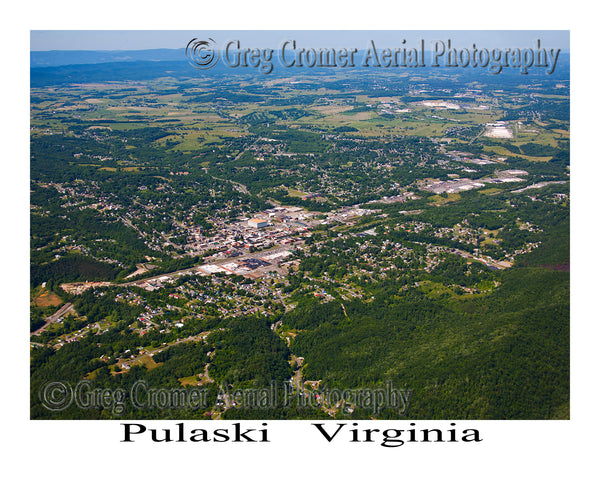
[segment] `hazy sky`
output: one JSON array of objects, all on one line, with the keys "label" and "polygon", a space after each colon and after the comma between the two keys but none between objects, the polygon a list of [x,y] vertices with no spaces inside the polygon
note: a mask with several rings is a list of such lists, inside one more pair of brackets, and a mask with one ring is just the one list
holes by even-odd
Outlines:
[{"label": "hazy sky", "polygon": [[370,40],[375,41],[378,47],[400,47],[402,40],[406,39],[406,46],[414,46],[421,38],[425,40],[427,49],[433,40],[452,40],[453,48],[471,47],[474,42],[478,48],[498,48],[513,47],[528,48],[535,47],[539,38],[544,48],[560,48],[564,51],[569,50],[569,30],[549,30],[531,31],[527,30],[493,31],[460,30],[452,31],[426,30],[405,30],[401,31],[369,30],[348,31],[340,30],[294,30],[288,31],[266,30],[261,31],[201,30],[197,31],[129,30],[31,30],[31,51],[57,50],[136,50],[162,48],[176,49],[185,47],[192,38],[212,38],[220,45],[229,40],[240,40],[243,47],[278,48],[284,40],[293,39],[307,47],[355,47],[361,49],[365,48]]}]

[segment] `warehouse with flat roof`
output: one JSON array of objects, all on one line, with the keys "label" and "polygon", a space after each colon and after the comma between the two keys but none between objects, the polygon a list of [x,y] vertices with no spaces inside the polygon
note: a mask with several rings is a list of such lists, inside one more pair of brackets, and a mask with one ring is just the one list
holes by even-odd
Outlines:
[{"label": "warehouse with flat roof", "polygon": [[253,218],[249,220],[248,221],[248,226],[254,228],[258,229],[267,227],[269,223],[265,220],[261,218]]}]

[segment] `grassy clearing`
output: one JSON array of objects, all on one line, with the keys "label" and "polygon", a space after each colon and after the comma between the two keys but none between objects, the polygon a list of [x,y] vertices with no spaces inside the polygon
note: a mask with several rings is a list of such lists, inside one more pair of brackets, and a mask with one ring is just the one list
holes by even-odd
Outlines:
[{"label": "grassy clearing", "polygon": [[156,363],[151,356],[147,355],[143,355],[136,359],[132,364],[133,365],[140,365],[145,367],[146,369],[151,370],[159,366],[160,364],[161,363]]},{"label": "grassy clearing", "polygon": [[416,124],[419,126],[414,126],[408,127],[404,130],[406,134],[421,136],[434,137],[438,137],[443,136],[444,133],[449,126],[447,123],[424,123]]},{"label": "grassy clearing", "polygon": [[49,306],[56,307],[62,304],[63,300],[57,295],[53,292],[46,290],[42,290],[39,295],[35,297],[34,302],[36,306],[41,307],[47,307]]},{"label": "grassy clearing", "polygon": [[498,243],[498,241],[493,239],[494,238],[488,238],[481,242],[482,245],[490,246],[494,245]]},{"label": "grassy clearing", "polygon": [[234,130],[231,125],[221,123],[216,124],[204,123],[201,127],[192,129],[186,131],[184,137],[176,136],[163,137],[155,143],[164,145],[168,140],[180,142],[171,149],[177,151],[188,152],[196,150],[204,143],[221,143],[227,139],[236,138],[244,135],[246,131],[238,130]]},{"label": "grassy clearing", "polygon": [[479,190],[480,193],[487,195],[491,195],[503,191],[502,189],[491,187],[493,188],[482,189],[484,190]]},{"label": "grassy clearing", "polygon": [[458,298],[459,296],[453,291],[448,287],[440,283],[434,282],[427,280],[423,280],[425,281],[420,282],[420,287],[423,292],[427,295],[434,298],[438,298],[444,296],[449,296],[453,298]]},{"label": "grassy clearing", "polygon": [[528,156],[520,154],[516,154],[512,152],[501,146],[487,146],[487,145],[483,147],[486,154],[493,154],[503,156],[510,156],[528,160],[528,161],[539,162],[547,162],[553,158],[550,156],[542,157]]},{"label": "grassy clearing", "polygon": [[443,197],[439,195],[435,195],[429,198],[429,202],[433,205],[437,205],[438,206],[442,205],[459,200],[461,197],[460,198],[460,193],[449,193],[447,197],[448,198]]},{"label": "grassy clearing", "polygon": [[199,379],[197,375],[193,375],[186,377],[178,378],[178,380],[183,387],[188,386],[186,385],[193,386],[197,386],[199,381]]},{"label": "grassy clearing", "polygon": [[[518,130],[515,139],[515,144],[518,146],[528,143],[534,143],[542,145],[549,145],[553,147],[558,147],[558,141],[556,140],[563,138],[559,133],[558,135],[546,130],[523,128]],[[536,132],[526,131],[527,130],[537,130]]]},{"label": "grassy clearing", "polygon": [[339,122],[350,121],[361,121],[368,120],[372,118],[375,112],[367,111],[363,112],[358,112],[353,114],[349,112],[338,115],[336,115],[329,117],[332,123],[339,125]]},{"label": "grassy clearing", "polygon": [[307,194],[294,188],[288,187],[288,195],[291,197],[303,197]]},{"label": "grassy clearing", "polygon": [[348,111],[353,110],[354,107],[345,105],[324,105],[320,106],[315,106],[311,108],[317,111],[326,115],[332,115]]}]

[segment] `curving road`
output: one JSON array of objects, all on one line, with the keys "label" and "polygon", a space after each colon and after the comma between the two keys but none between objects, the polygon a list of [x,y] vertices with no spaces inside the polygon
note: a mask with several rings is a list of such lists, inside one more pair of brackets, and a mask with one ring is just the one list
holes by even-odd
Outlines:
[{"label": "curving road", "polygon": [[59,310],[52,315],[46,318],[46,323],[36,331],[30,333],[30,336],[33,336],[43,332],[49,325],[57,321],[63,316],[73,309],[73,304],[68,302],[62,306]]}]

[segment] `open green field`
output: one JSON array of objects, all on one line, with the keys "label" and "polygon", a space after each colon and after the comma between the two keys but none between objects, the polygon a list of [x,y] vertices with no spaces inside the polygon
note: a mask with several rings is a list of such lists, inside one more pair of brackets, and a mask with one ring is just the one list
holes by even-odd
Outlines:
[{"label": "open green field", "polygon": [[150,355],[143,355],[139,357],[131,364],[134,365],[140,365],[145,367],[146,369],[151,370],[159,366],[160,364],[161,363],[156,363]]},{"label": "open green field", "polygon": [[501,146],[490,146],[484,145],[483,149],[486,154],[490,155],[511,156],[531,161],[538,162],[547,162],[553,158],[550,156],[541,157],[535,156],[528,156],[520,154],[517,154]]},{"label": "open green field", "polygon": [[199,379],[197,375],[191,375],[193,376],[183,377],[178,379],[178,380],[183,387],[188,386],[197,386],[199,381]]}]

